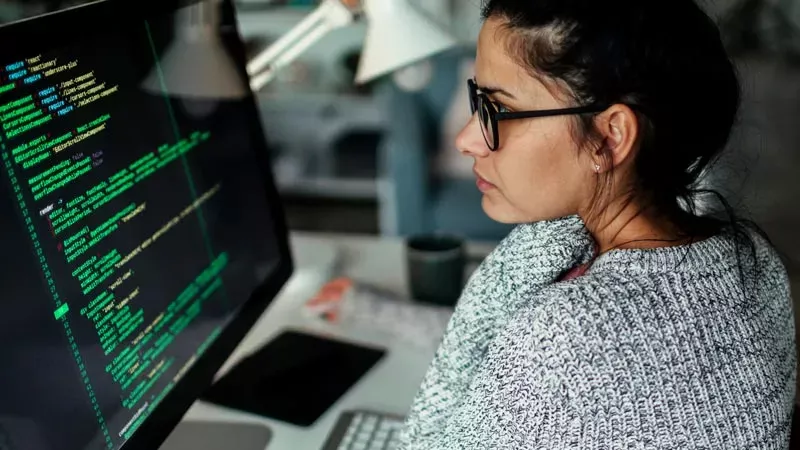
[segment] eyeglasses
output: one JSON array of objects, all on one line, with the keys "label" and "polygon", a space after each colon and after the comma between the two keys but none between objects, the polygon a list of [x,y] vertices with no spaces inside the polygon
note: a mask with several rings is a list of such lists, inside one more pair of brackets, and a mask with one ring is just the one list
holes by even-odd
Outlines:
[{"label": "eyeglasses", "polygon": [[480,92],[476,82],[472,79],[468,79],[468,85],[471,111],[473,115],[477,112],[481,126],[482,132],[487,145],[491,151],[496,151],[499,147],[498,121],[511,120],[591,113],[598,113],[606,110],[609,106],[597,105],[591,105],[587,106],[545,110],[513,112],[500,112],[494,102],[492,102],[486,94]]}]

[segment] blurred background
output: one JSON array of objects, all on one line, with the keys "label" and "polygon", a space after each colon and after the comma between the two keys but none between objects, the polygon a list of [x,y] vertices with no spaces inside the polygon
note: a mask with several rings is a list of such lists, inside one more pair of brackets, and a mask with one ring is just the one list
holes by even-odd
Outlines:
[{"label": "blurred background", "polygon": [[[457,39],[459,45],[402,71],[358,87],[353,82],[367,28],[363,21],[332,31],[303,54],[257,95],[268,140],[274,150],[273,162],[292,230],[401,236],[430,231],[446,231],[492,245],[506,234],[509,228],[492,222],[482,212],[469,161],[457,154],[451,141],[468,118],[465,80],[472,75],[474,48],[480,25],[480,0],[407,0]],[[763,226],[783,254],[797,293],[800,288],[800,241],[794,234],[800,226],[800,0],[720,0],[703,2],[722,27],[724,37],[742,75],[744,102],[740,121],[727,153],[705,182],[723,192],[740,211]],[[240,28],[251,55],[268,46],[310,14],[320,2],[311,0],[237,0]],[[72,6],[82,1],[42,0],[0,0],[0,21],[7,22]],[[703,99],[685,99],[689,107],[705,108]]]}]

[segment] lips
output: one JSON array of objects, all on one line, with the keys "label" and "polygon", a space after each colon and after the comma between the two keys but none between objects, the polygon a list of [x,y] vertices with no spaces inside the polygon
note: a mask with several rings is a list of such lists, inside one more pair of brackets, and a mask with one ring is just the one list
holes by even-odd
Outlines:
[{"label": "lips", "polygon": [[477,187],[481,192],[485,193],[491,190],[496,188],[496,186],[481,176],[475,168],[473,171],[476,177],[476,183]]}]

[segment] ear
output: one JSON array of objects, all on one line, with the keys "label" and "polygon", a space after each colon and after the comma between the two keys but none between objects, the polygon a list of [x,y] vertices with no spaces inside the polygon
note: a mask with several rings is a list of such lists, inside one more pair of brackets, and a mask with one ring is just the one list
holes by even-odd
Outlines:
[{"label": "ear", "polygon": [[615,104],[599,115],[595,122],[596,128],[602,138],[603,144],[592,154],[594,163],[600,166],[599,172],[604,172],[632,161],[638,148],[639,127],[637,117],[631,108],[622,104]]}]

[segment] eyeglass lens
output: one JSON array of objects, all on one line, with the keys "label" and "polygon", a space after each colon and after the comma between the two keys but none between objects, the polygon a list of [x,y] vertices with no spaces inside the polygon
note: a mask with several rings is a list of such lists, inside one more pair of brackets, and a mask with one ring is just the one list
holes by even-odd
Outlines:
[{"label": "eyeglass lens", "polygon": [[483,135],[487,145],[491,150],[495,150],[495,129],[494,122],[492,119],[492,106],[486,99],[481,97],[479,100],[479,118]]},{"label": "eyeglass lens", "polygon": [[477,85],[470,79],[468,84],[469,90],[469,96],[471,112],[473,114],[478,113],[479,120],[483,136],[488,147],[492,150],[496,148],[495,137],[495,128],[493,119],[492,104],[484,97],[477,92]]}]

